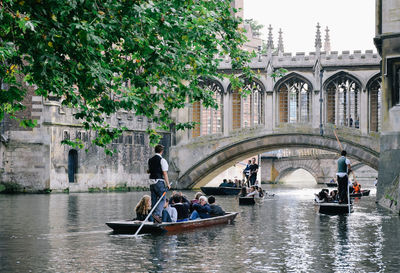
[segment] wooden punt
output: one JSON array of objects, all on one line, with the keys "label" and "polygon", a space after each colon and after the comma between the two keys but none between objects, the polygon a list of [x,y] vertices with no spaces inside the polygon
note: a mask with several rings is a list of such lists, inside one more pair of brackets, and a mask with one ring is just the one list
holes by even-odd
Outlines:
[{"label": "wooden punt", "polygon": [[241,188],[237,187],[200,187],[201,190],[207,195],[238,195],[241,190]]},{"label": "wooden punt", "polygon": [[[225,215],[221,216],[212,217],[212,218],[192,220],[183,222],[173,222],[175,223],[168,222],[164,222],[159,224],[150,222],[146,222],[143,226],[139,233],[141,234],[148,233],[154,234],[171,233],[176,233],[194,229],[212,226],[216,225],[233,223],[234,219],[238,214],[238,212],[227,212]],[[135,233],[142,223],[142,221],[123,220],[119,221],[107,222],[106,225],[113,229],[114,233],[125,234],[135,234]]]},{"label": "wooden punt", "polygon": [[326,184],[326,186],[331,187],[338,187],[338,186],[337,182],[329,182],[324,184]]},{"label": "wooden punt", "polygon": [[239,197],[239,205],[255,205],[256,202],[254,197]]},{"label": "wooden punt", "polygon": [[352,193],[351,192],[350,197],[356,198],[354,197],[369,196],[370,192],[370,190],[361,190],[361,192],[359,193]]},{"label": "wooden punt", "polygon": [[[318,207],[319,207],[319,213],[324,214],[329,214],[333,215],[340,214],[345,214],[349,213],[349,211],[348,204],[342,204],[331,202],[325,202],[321,203],[318,203],[314,204]],[[350,205],[350,212],[353,212],[353,207],[354,206]]]}]

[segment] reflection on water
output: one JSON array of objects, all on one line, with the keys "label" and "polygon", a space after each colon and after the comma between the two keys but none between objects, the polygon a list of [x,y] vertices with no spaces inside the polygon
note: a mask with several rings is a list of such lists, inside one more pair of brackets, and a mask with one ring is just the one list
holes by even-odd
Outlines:
[{"label": "reflection on water", "polygon": [[[239,215],[233,225],[219,226],[179,234],[155,236],[147,235],[136,237],[129,235],[115,235],[105,225],[105,221],[132,218],[134,207],[144,193],[120,193],[29,195],[0,195],[0,272],[150,272],[335,272],[396,272],[400,266],[400,246],[399,217],[375,206],[374,196],[366,197],[356,201],[354,205],[354,213],[349,216],[329,216],[316,213],[313,203],[313,195],[318,189],[286,189],[278,186],[271,189],[276,193],[276,197],[257,206],[239,206],[236,197],[216,197],[218,201],[226,211],[239,211]],[[185,193],[192,199],[194,191]]]}]

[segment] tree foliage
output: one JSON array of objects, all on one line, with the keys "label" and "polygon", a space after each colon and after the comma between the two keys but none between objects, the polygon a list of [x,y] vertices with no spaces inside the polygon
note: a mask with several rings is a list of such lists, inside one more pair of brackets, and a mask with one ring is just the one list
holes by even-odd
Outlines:
[{"label": "tree foliage", "polygon": [[[211,93],[201,88],[200,81],[204,78],[228,76],[217,73],[217,69],[223,55],[230,55],[234,69],[241,69],[248,77],[252,73],[246,65],[251,55],[242,50],[241,46],[246,39],[239,29],[240,19],[234,17],[229,0],[218,1],[200,0],[103,0],[99,1],[79,0],[41,0],[23,1],[1,0],[0,5],[0,79],[2,83],[0,98],[0,121],[5,113],[12,117],[24,107],[21,103],[26,93],[25,84],[37,87],[35,93],[44,97],[56,96],[62,101],[62,105],[75,109],[75,118],[80,119],[86,129],[93,129],[99,131],[99,137],[95,140],[96,145],[104,146],[111,142],[114,137],[121,133],[121,128],[113,128],[105,122],[105,115],[110,115],[120,110],[132,111],[137,115],[145,116],[161,126],[157,129],[167,129],[172,122],[170,115],[173,109],[183,108],[187,102],[201,101],[205,107],[217,107]],[[151,142],[156,143],[158,139],[156,130],[149,130]],[[178,129],[193,127],[191,123],[176,124]],[[18,75],[24,75],[24,85],[18,80]],[[230,75],[233,82],[238,84],[238,80]]]},{"label": "tree foliage", "polygon": [[259,36],[261,35],[261,31],[264,27],[265,26],[261,24],[256,21],[257,20],[251,19],[244,19],[245,23],[250,25],[250,27],[254,36]]}]

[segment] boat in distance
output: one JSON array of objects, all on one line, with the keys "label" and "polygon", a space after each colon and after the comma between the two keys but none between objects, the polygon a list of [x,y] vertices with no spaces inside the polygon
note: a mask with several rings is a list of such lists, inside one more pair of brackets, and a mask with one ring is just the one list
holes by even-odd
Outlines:
[{"label": "boat in distance", "polygon": [[[172,233],[176,233],[194,229],[206,227],[223,224],[231,224],[234,220],[238,214],[238,212],[227,212],[225,215],[202,219],[199,219],[181,222],[167,222],[159,223],[145,222],[145,223],[139,233],[140,234],[149,233],[153,234]],[[106,225],[113,229],[114,233],[127,234],[134,234],[136,232],[143,222],[135,220],[123,220],[119,221],[106,222]]]},{"label": "boat in distance", "polygon": [[238,195],[241,190],[241,188],[239,187],[200,187],[201,190],[204,194],[209,195]]}]

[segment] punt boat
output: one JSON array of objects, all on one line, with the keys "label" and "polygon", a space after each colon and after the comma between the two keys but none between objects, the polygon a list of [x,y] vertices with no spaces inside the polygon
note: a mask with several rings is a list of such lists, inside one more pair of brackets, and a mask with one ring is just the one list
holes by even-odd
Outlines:
[{"label": "punt boat", "polygon": [[337,182],[329,182],[325,183],[327,185],[325,186],[332,187],[338,187],[338,186]]},{"label": "punt boat", "polygon": [[351,197],[355,198],[354,197],[369,196],[370,192],[370,190],[361,190],[361,192],[359,193],[351,193],[350,196]]},{"label": "punt boat", "polygon": [[200,187],[201,190],[207,195],[238,195],[241,190],[241,188],[237,187]]},{"label": "punt boat", "polygon": [[[238,212],[227,212],[224,216],[219,216],[203,219],[192,220],[183,222],[167,222],[159,223],[145,222],[145,223],[139,233],[140,234],[148,233],[155,234],[172,233],[176,233],[194,229],[207,227],[216,225],[225,224],[231,224],[234,220],[238,214]],[[124,220],[120,221],[107,222],[106,225],[113,229],[114,233],[127,234],[134,234],[141,225],[143,221],[131,220]]]},{"label": "punt boat", "polygon": [[[340,214],[345,214],[349,213],[349,211],[348,204],[341,204],[334,202],[321,202],[323,203],[318,203],[314,204],[318,207],[319,207],[319,213],[324,214],[329,214],[333,215]],[[353,212],[353,205],[350,205],[350,212]]]},{"label": "punt boat", "polygon": [[256,202],[254,197],[239,197],[239,205],[254,205]]}]

